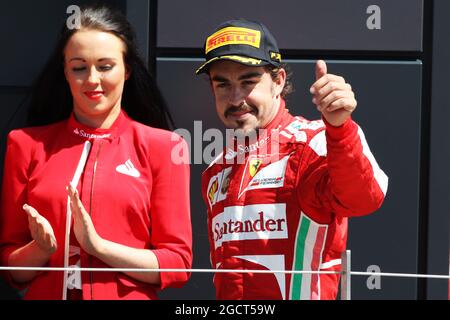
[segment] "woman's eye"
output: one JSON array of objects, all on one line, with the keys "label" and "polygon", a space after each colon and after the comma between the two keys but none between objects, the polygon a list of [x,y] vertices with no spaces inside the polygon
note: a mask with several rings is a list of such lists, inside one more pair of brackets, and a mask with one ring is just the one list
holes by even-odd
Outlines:
[{"label": "woman's eye", "polygon": [[85,67],[75,67],[71,69],[73,70],[71,71],[77,72],[82,71],[86,69]]},{"label": "woman's eye", "polygon": [[102,71],[108,71],[112,69],[113,67],[114,66],[107,65],[105,66],[101,66],[98,68]]}]

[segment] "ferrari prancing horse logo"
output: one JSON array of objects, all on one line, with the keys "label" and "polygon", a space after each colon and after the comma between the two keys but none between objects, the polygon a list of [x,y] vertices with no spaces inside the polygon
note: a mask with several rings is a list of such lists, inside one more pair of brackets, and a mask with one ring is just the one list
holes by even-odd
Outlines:
[{"label": "ferrari prancing horse logo", "polygon": [[216,177],[215,180],[212,184],[209,190],[208,195],[209,199],[211,203],[214,201],[215,197],[218,187],[218,182]]},{"label": "ferrari prancing horse logo", "polygon": [[254,177],[261,165],[263,161],[261,159],[255,158],[250,160],[249,168],[249,172],[252,178],[253,177]]}]

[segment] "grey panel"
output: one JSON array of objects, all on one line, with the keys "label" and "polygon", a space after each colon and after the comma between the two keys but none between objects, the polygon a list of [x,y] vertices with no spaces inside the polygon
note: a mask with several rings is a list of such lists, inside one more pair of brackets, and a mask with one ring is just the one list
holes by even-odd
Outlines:
[{"label": "grey panel", "polygon": [[[193,141],[201,140],[201,134],[194,137],[194,121],[202,121],[203,130],[210,128],[220,128],[220,121],[215,114],[214,102],[211,96],[208,82],[194,75],[195,66],[199,64],[198,60],[192,61],[169,59],[157,59],[157,81],[168,103],[177,127],[186,129],[192,133]],[[191,212],[193,231],[193,246],[194,268],[210,268],[209,257],[209,248],[206,218],[206,211],[201,194],[201,173],[206,168],[206,164],[191,165]],[[212,273],[193,273],[190,280],[186,286],[180,289],[167,289],[160,293],[160,297],[174,299],[215,299],[215,293],[212,283]],[[194,162],[194,149],[191,153],[191,161]]]},{"label": "grey panel", "polygon": [[[375,2],[370,0],[319,0],[315,1],[303,0],[280,0],[276,2],[269,0],[248,0],[244,1],[236,0],[220,1],[198,0],[185,1],[181,0],[167,0],[158,2],[158,47],[183,48],[201,48],[205,39],[219,23],[232,18],[245,18],[261,21],[272,31],[281,49],[355,50],[371,50],[420,51],[422,46],[423,0],[380,0]],[[368,30],[367,21],[371,15],[367,13],[367,8],[375,3],[380,9],[381,29]]]},{"label": "grey panel", "polygon": [[5,134],[12,129],[24,124],[26,110],[27,106],[29,89],[25,88],[16,88],[0,87],[0,131],[2,135]]},{"label": "grey panel", "polygon": [[[418,220],[420,135],[421,67],[420,62],[403,63],[399,62],[381,62],[373,61],[349,62],[328,61],[328,72],[342,75],[352,86],[358,101],[358,108],[352,116],[362,128],[372,152],[380,166],[389,178],[389,185],[386,199],[381,209],[373,215],[350,219],[349,224],[348,249],[352,250],[352,270],[357,271],[366,271],[369,265],[378,265],[383,272],[417,273],[417,263],[418,237],[417,228]],[[355,275],[352,279],[352,299],[416,299],[416,289],[417,283],[416,279],[381,278],[381,290],[369,290],[366,285],[367,278]],[[314,74],[313,64],[300,61],[291,65],[294,73],[296,91],[292,96],[289,104],[294,112],[304,114],[310,118],[318,118],[317,112],[311,102],[308,89],[313,80]]]},{"label": "grey panel", "polygon": [[[450,114],[448,99],[448,76],[450,72],[450,65],[448,61],[450,54],[450,44],[448,40],[450,29],[450,22],[448,18],[448,12],[450,12],[450,2],[446,0],[436,0],[434,4],[434,17],[433,22],[434,26],[433,63],[431,119],[430,171],[429,202],[428,248],[427,274],[448,274],[450,261],[449,253],[450,249],[450,171],[449,167],[450,159],[450,150],[448,142],[450,138],[450,132],[448,128],[448,121]],[[449,287],[449,280],[429,280],[427,284],[427,299],[450,299]]]},{"label": "grey panel", "polygon": [[23,86],[30,85],[33,79],[42,68],[56,42],[58,32],[65,20],[66,16],[66,9],[70,1],[55,1],[45,0],[36,5],[36,2],[30,1],[0,2],[0,29],[1,37],[8,45],[8,50],[1,50],[0,54],[1,68],[4,72],[0,73],[0,85],[12,85]]},{"label": "grey panel", "polygon": [[150,0],[142,0],[138,1],[126,1],[126,16],[128,20],[133,27],[136,33],[137,43],[139,50],[139,52],[145,63],[148,63],[149,49],[149,14]]},{"label": "grey panel", "polygon": [[[377,264],[385,272],[417,272],[418,174],[419,161],[421,81],[421,62],[402,63],[398,62],[382,62],[362,61],[356,62],[328,61],[329,72],[343,75],[352,84],[358,100],[358,108],[353,117],[362,127],[374,155],[380,165],[390,178],[390,183],[387,197],[383,206],[377,213],[366,217],[352,219],[349,224],[350,228],[348,246],[352,251],[352,268],[356,271],[365,271],[369,265]],[[216,115],[213,98],[206,76],[196,77],[193,72],[202,61],[198,59],[175,59],[161,58],[157,60],[158,82],[169,104],[178,126],[193,131],[193,121],[202,120],[203,128],[223,128]],[[200,175],[206,164],[193,164],[191,168],[191,203],[194,237],[194,268],[210,268],[205,209],[200,193]],[[320,117],[311,101],[311,97],[308,90],[314,79],[314,66],[313,61],[288,61],[294,74],[293,82],[296,90],[288,99],[288,106],[292,113],[300,114],[312,119]],[[354,299],[416,299],[416,280],[383,278],[381,282],[381,290],[367,290],[365,278],[353,277],[352,295]],[[180,297],[189,297],[193,299],[207,299],[215,297],[211,282],[205,282],[209,277],[193,274],[192,279],[187,286],[176,293]]]},{"label": "grey panel", "polygon": [[[3,169],[4,154],[6,146],[6,138],[9,131],[16,128],[23,127],[25,123],[26,109],[28,100],[27,89],[23,88],[0,87],[0,182],[2,177]],[[1,298],[1,291],[0,289],[0,300]]]}]

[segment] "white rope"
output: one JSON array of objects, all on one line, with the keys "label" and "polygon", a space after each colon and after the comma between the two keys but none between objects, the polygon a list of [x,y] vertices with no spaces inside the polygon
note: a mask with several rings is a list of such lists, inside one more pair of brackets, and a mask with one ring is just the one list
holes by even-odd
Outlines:
[{"label": "white rope", "polygon": [[247,270],[224,269],[152,269],[130,268],[76,268],[68,267],[70,268],[56,267],[0,267],[0,271],[5,270],[32,271],[66,271],[75,270],[79,271],[110,272],[187,272],[210,273],[227,273],[231,272],[236,273],[277,273],[300,274],[339,274],[339,271],[320,271],[298,270],[253,270],[245,269]]},{"label": "white rope", "polygon": [[[0,267],[0,271],[10,271],[14,270],[21,271],[67,271],[74,270],[85,272],[180,272],[203,273],[227,273],[231,272],[236,273],[274,273],[297,274],[341,274],[341,271],[322,271],[300,270],[254,270],[248,269],[244,270],[240,269],[151,269],[129,268],[74,268],[70,267],[66,268],[60,267]],[[377,276],[396,277],[419,278],[450,279],[450,275],[417,274],[399,273],[373,272],[365,272],[351,271],[350,274],[360,276]]]},{"label": "white rope", "polygon": [[450,275],[443,275],[423,274],[417,274],[399,273],[395,273],[375,272],[359,272],[351,271],[351,275],[367,275],[376,276],[397,277],[418,278],[424,278],[445,279],[450,279]]}]

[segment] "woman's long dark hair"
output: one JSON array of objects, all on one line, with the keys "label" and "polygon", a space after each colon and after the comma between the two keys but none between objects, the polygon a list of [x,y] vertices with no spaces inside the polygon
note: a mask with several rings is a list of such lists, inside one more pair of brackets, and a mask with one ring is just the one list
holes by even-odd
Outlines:
[{"label": "woman's long dark hair", "polygon": [[[122,109],[133,119],[144,124],[157,128],[170,129],[173,125],[173,121],[162,95],[154,79],[150,74],[138,53],[135,40],[135,35],[129,23],[120,11],[106,6],[88,5],[81,8],[81,29],[95,30],[112,33],[118,37],[124,42],[126,49],[124,59],[127,66],[131,72],[129,78],[125,82],[121,103]],[[73,100],[70,89],[64,74],[64,49],[69,39],[79,29],[70,29],[64,24],[55,50],[33,87],[30,107],[28,112],[27,125],[33,126],[50,124],[68,118],[73,108]]]}]

